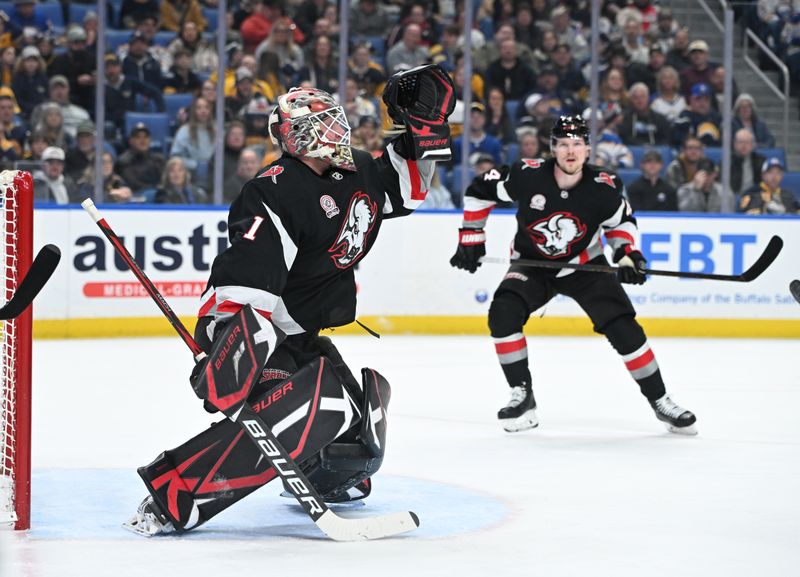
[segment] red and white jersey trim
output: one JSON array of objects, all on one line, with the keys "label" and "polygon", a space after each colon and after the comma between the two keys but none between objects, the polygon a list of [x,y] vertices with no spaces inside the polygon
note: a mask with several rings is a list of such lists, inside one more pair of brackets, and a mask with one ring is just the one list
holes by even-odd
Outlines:
[{"label": "red and white jersey trim", "polygon": [[[594,235],[586,249],[568,261],[569,263],[580,264],[584,264],[597,257],[603,254],[603,247],[599,229]],[[571,274],[576,271],[573,269],[561,269],[556,275],[557,278]]]},{"label": "red and white jersey trim", "polygon": [[623,199],[618,209],[612,217],[601,223],[601,227],[605,230],[605,236],[609,244],[613,251],[625,245],[630,245],[634,247],[638,244],[638,229],[634,222],[624,217],[631,215],[631,210],[628,202]]},{"label": "red and white jersey trim", "polygon": [[496,206],[495,201],[478,199],[471,196],[464,196],[463,228],[484,228],[491,210]]},{"label": "red and white jersey trim", "polygon": [[508,364],[522,360],[527,358],[527,344],[523,333],[520,332],[504,337],[493,339],[497,356],[500,364]]},{"label": "red and white jersey trim", "polygon": [[[201,305],[200,316],[214,316],[215,319],[226,318],[235,314],[246,304],[250,304],[256,312],[269,320],[279,301],[279,297],[269,292],[248,287],[236,286],[217,287]],[[204,298],[210,293],[207,292]]]},{"label": "red and white jersey trim", "polygon": [[[435,162],[430,160],[408,160],[400,156],[394,149],[394,143],[385,148],[393,167],[398,174],[401,194],[404,208],[414,210],[423,203],[427,195],[435,170]],[[391,209],[391,203],[387,203],[384,208],[384,213]]]},{"label": "red and white jersey trim", "polygon": [[623,361],[634,379],[638,379],[645,378],[655,373],[659,368],[653,353],[649,346],[649,343],[646,341],[641,347],[632,353],[622,356]]}]

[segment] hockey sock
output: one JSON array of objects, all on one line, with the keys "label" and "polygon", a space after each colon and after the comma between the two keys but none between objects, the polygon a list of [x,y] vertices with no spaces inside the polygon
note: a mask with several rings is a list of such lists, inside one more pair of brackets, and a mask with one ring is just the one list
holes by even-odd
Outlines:
[{"label": "hockey sock", "polygon": [[643,395],[650,401],[660,398],[666,393],[665,388],[658,364],[647,340],[645,333],[634,317],[627,315],[613,320],[604,327],[602,332],[622,358],[633,379],[637,382]]},{"label": "hockey sock", "polygon": [[528,365],[528,357],[526,340],[522,332],[523,326],[529,315],[527,307],[523,300],[515,294],[510,292],[503,292],[496,294],[489,311],[489,325],[500,364],[510,387],[522,386],[531,387],[531,377]]}]

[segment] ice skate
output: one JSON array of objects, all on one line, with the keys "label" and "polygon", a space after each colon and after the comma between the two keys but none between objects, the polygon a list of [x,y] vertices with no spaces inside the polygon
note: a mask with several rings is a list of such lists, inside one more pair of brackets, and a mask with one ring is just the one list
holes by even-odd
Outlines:
[{"label": "ice skate", "polygon": [[690,411],[678,405],[666,394],[665,395],[650,403],[658,419],[664,423],[668,431],[678,434],[689,435],[697,435],[697,430],[694,425],[696,421],[695,415]]},{"label": "ice skate", "polygon": [[511,399],[507,405],[498,411],[498,418],[501,422],[506,432],[518,432],[534,428],[538,426],[538,419],[536,415],[536,404],[531,388],[522,386],[518,386],[511,389]]},{"label": "ice skate", "polygon": [[145,537],[151,537],[156,535],[174,532],[173,524],[163,515],[151,496],[147,496],[142,502],[137,509],[136,514],[121,526],[125,529]]}]

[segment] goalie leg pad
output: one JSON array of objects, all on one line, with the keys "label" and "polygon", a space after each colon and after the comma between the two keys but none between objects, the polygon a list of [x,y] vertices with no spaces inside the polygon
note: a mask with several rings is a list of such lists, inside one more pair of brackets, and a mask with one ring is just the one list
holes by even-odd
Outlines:
[{"label": "goalie leg pad", "polygon": [[[226,420],[217,423],[177,448],[163,452],[153,463],[137,470],[159,508],[178,532],[197,527],[251,492],[275,478],[276,474],[238,425]],[[349,394],[341,379],[327,358],[321,357],[302,368],[289,379],[284,380],[249,404],[262,417],[295,460],[300,463],[319,454],[322,448],[360,422],[362,409]]]}]

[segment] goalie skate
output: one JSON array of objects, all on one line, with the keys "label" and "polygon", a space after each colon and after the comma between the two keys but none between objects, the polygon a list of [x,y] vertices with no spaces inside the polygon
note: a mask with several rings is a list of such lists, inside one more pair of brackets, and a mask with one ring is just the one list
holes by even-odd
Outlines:
[{"label": "goalie skate", "polygon": [[668,431],[676,434],[691,435],[697,435],[697,430],[695,426],[696,416],[690,411],[676,404],[667,394],[650,403],[658,419],[663,422]]},{"label": "goalie skate", "polygon": [[170,533],[174,532],[173,525],[160,511],[151,496],[147,496],[142,502],[137,509],[136,514],[122,525],[124,529],[148,538],[157,535]]},{"label": "goalie skate", "polygon": [[536,404],[531,388],[520,386],[511,388],[511,399],[507,405],[498,411],[498,418],[506,432],[518,432],[538,427],[538,419],[536,415]]}]

